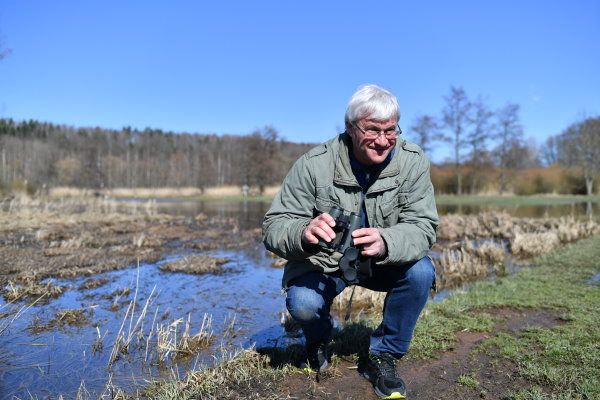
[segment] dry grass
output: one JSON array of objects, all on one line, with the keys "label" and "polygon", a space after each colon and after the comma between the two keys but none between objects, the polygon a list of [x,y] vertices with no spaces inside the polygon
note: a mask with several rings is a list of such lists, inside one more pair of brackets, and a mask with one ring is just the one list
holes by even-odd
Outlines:
[{"label": "dry grass", "polygon": [[[226,197],[238,197],[243,195],[241,186],[219,186],[217,187],[210,187],[203,190],[195,187],[175,188],[118,188],[97,190],[73,188],[74,187],[57,187],[49,189],[49,197],[53,199],[102,197],[103,198],[170,198],[193,197],[203,196],[219,198]],[[275,186],[267,186],[263,195],[272,197],[279,191],[280,185]],[[252,186],[249,191],[250,195],[254,196],[258,195],[258,188]]]},{"label": "dry grass", "polygon": [[489,266],[482,258],[472,254],[466,250],[462,248],[458,250],[443,250],[437,262],[439,267],[438,278],[438,284],[440,288],[444,288],[453,287],[465,281],[483,278],[489,274]]},{"label": "dry grass", "polygon": [[272,261],[271,266],[275,268],[282,268],[287,264],[287,260],[278,256],[275,253],[268,251],[266,253],[268,257],[274,259],[274,261]]},{"label": "dry grass", "polygon": [[561,243],[557,232],[546,232],[542,233],[530,233],[516,234],[511,246],[513,254],[522,257],[529,257],[544,254],[559,246]]},{"label": "dry grass", "polygon": [[[482,213],[477,215],[448,215],[440,217],[440,224],[438,230],[438,239],[442,241],[465,241],[477,239],[487,239],[494,238],[508,241],[512,250],[515,255],[525,257],[541,254],[563,244],[594,235],[600,234],[600,224],[593,220],[581,220],[570,217],[535,219],[531,218],[517,218],[504,213]],[[488,255],[496,259],[496,255]]]},{"label": "dry grass", "polygon": [[290,373],[290,367],[285,367],[280,369],[271,367],[269,357],[257,353],[254,349],[230,351],[221,347],[221,356],[215,358],[215,366],[211,368],[206,368],[190,371],[184,379],[179,379],[168,382],[157,382],[153,385],[150,385],[141,396],[145,398],[173,399],[177,398],[196,399],[279,399],[278,390],[279,382],[285,374]]},{"label": "dry grass", "polygon": [[54,318],[45,323],[41,323],[37,320],[33,320],[32,323],[28,328],[30,332],[35,334],[43,332],[49,331],[55,328],[63,328],[67,326],[71,326],[80,327],[88,324],[89,320],[84,309],[67,309],[56,312]]},{"label": "dry grass", "polygon": [[[360,310],[372,312],[373,311],[382,310],[386,294],[387,293],[374,291],[356,285],[352,301],[352,308],[355,310],[359,310],[360,315]],[[346,287],[334,300],[332,307],[335,310],[345,312],[349,302],[352,291],[352,287]]]},{"label": "dry grass", "polygon": [[55,201],[18,200],[12,199],[10,207],[0,210],[0,268],[0,289],[10,281],[19,282],[24,275],[35,275],[37,281],[50,277],[70,277],[94,274],[126,267],[135,263],[138,259],[147,262],[155,262],[161,258],[165,250],[165,244],[177,239],[183,247],[191,248],[198,242],[204,248],[234,248],[259,241],[260,229],[241,231],[237,225],[237,219],[201,216],[194,220],[188,218],[149,213],[140,202],[134,207],[128,204],[124,210],[119,207],[112,209],[113,202],[95,199]]},{"label": "dry grass", "polygon": [[79,286],[79,290],[85,290],[94,289],[104,285],[109,282],[108,281],[108,280],[104,278],[96,279],[91,278],[86,280]]},{"label": "dry grass", "polygon": [[481,258],[483,261],[495,266],[499,265],[504,264],[507,254],[505,248],[499,244],[493,241],[486,241],[476,246],[471,241],[466,243],[465,250]]},{"label": "dry grass", "polygon": [[22,299],[26,299],[30,301],[37,300],[44,297],[46,299],[59,297],[66,289],[65,287],[56,285],[51,281],[49,281],[45,284],[40,284],[32,281],[28,281],[23,284],[19,284],[9,281],[3,291],[3,295],[6,301],[11,302],[17,301]]},{"label": "dry grass", "polygon": [[190,324],[191,314],[188,315],[183,332],[178,332],[178,326],[184,322],[182,317],[168,324],[159,324],[156,329],[157,345],[157,358],[159,363],[165,362],[171,356],[175,358],[185,357],[195,354],[200,350],[209,346],[214,341],[214,335],[212,329],[212,316],[205,313],[199,331],[193,335],[190,334],[191,326]]},{"label": "dry grass", "polygon": [[163,264],[159,267],[162,271],[175,272],[181,272],[191,274],[220,274],[224,272],[223,265],[229,261],[227,258],[219,258],[203,255],[192,255],[173,262]]}]

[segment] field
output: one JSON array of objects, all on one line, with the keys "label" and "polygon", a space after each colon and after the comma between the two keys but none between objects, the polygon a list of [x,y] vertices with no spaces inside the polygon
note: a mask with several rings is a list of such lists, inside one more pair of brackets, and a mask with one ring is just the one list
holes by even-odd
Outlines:
[{"label": "field", "polygon": [[[357,289],[350,323],[343,325],[334,342],[334,369],[318,381],[296,367],[302,355],[297,329],[286,317],[278,290],[282,261],[266,253],[260,243],[259,218],[253,223],[230,213],[179,215],[162,212],[157,202],[117,202],[100,199],[37,199],[17,198],[4,202],[0,214],[0,281],[3,299],[0,303],[0,350],[3,397],[34,398],[121,396],[163,398],[373,398],[371,387],[355,373],[354,362],[364,356],[368,336],[376,324],[382,304],[382,294]],[[465,398],[597,398],[600,384],[594,374],[600,367],[598,320],[600,307],[597,282],[600,226],[594,219],[567,216],[559,218],[518,218],[503,212],[484,212],[475,215],[442,215],[438,242],[432,251],[438,274],[438,292],[420,320],[410,353],[399,367],[413,398],[435,398],[442,392]],[[333,305],[337,313],[345,313],[348,294],[344,292]]]}]

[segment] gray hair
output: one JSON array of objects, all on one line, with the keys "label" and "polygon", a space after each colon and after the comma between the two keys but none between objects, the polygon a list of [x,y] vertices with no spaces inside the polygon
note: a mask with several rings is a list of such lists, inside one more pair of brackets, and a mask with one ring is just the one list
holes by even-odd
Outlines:
[{"label": "gray hair", "polygon": [[384,121],[395,117],[398,121],[400,117],[399,104],[397,98],[390,92],[374,84],[368,84],[359,87],[349,100],[345,116],[345,124],[347,128],[355,122],[362,118],[368,117],[377,121]]}]

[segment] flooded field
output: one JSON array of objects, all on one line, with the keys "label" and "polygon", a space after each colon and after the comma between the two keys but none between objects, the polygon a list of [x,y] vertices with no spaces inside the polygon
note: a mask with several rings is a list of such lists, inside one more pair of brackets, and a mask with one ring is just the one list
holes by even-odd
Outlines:
[{"label": "flooded field", "polygon": [[[69,279],[53,279],[54,284],[66,288],[64,294],[46,304],[38,302],[22,313],[0,338],[2,384],[0,388],[3,398],[14,396],[27,398],[29,393],[42,397],[63,394],[72,397],[83,382],[89,392],[96,395],[102,392],[110,378],[115,386],[130,390],[152,377],[168,376],[177,371],[182,373],[194,365],[211,364],[219,346],[249,346],[254,338],[265,341],[270,338],[264,332],[280,336],[284,333],[279,326],[279,315],[283,304],[280,294],[280,271],[269,266],[270,261],[260,249],[247,248],[243,251],[225,251],[209,252],[210,256],[227,258],[222,274],[190,275],[179,273],[164,272],[159,268],[162,264],[184,257],[181,253],[171,255],[153,264],[142,263],[136,267],[96,274],[92,277],[101,286],[88,288],[89,277]],[[156,329],[163,326],[182,335],[189,315],[191,335],[200,331],[204,317],[210,318],[210,323],[204,322],[209,344],[195,355],[177,359],[175,352],[159,360],[160,351],[156,342]],[[130,347],[127,351],[119,351],[115,361],[110,360],[122,324],[125,337],[132,336]],[[60,321],[60,313],[65,310],[81,310],[79,320]],[[2,312],[8,314],[24,305],[19,303],[9,306],[3,305]],[[128,308],[135,297],[137,308],[128,314]],[[144,317],[141,310],[147,304],[147,310]]]},{"label": "flooded field", "polygon": [[[244,347],[281,347],[299,340],[297,331],[286,332],[282,325],[284,302],[280,288],[281,271],[279,260],[268,255],[260,243],[260,222],[269,204],[259,202],[237,203],[175,203],[100,202],[91,204],[18,204],[5,207],[0,216],[0,251],[2,295],[0,302],[0,398],[40,398],[75,397],[78,392],[86,391],[96,397],[117,387],[132,393],[146,386],[148,380],[183,375],[187,370],[215,363],[221,351]],[[508,273],[515,268],[514,257],[535,255],[557,245],[600,232],[597,223],[573,218],[532,220],[516,218],[507,213],[478,213],[471,215],[448,215],[443,217],[439,230],[440,242],[432,253],[437,263],[441,299],[451,289],[468,281]],[[354,302],[355,314],[382,305],[382,295],[357,289]],[[343,294],[333,307],[345,311],[347,297]]]}]

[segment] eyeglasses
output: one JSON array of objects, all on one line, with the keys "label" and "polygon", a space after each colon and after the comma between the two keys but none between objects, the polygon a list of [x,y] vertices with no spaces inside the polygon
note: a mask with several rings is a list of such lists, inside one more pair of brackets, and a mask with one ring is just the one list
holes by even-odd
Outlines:
[{"label": "eyeglasses", "polygon": [[393,128],[385,130],[381,130],[371,129],[363,130],[358,124],[354,123],[353,124],[356,128],[361,131],[365,138],[370,140],[374,139],[378,139],[382,134],[386,139],[391,140],[396,139],[402,132],[401,128],[397,125]]}]

